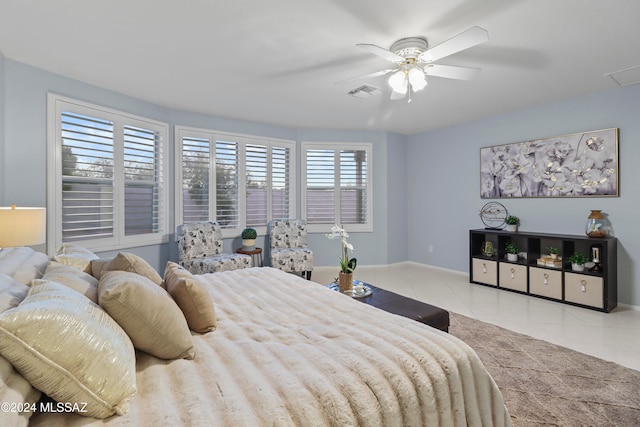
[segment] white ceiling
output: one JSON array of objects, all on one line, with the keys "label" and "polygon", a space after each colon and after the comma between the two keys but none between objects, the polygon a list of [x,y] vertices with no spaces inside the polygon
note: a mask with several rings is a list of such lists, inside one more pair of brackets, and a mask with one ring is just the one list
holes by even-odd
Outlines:
[{"label": "white ceiling", "polygon": [[[618,86],[606,74],[640,65],[640,0],[293,0],[115,0],[105,1],[69,0],[0,0],[0,51],[5,57],[170,108],[298,128],[382,130],[411,134]],[[439,63],[483,68],[479,78],[469,82],[430,77],[427,88],[414,96],[412,103],[390,100],[386,76],[337,86],[334,82],[390,67],[388,62],[354,46],[358,43],[372,43],[387,48],[400,37],[425,36],[432,47],[473,26],[481,26],[489,32],[489,42],[443,59]],[[368,99],[359,99],[345,94],[364,82],[382,88],[382,94]]]}]

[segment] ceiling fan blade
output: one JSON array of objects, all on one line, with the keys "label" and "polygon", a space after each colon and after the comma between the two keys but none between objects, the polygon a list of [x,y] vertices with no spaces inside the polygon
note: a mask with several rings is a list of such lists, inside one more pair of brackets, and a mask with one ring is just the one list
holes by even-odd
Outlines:
[{"label": "ceiling fan blade", "polygon": [[405,58],[379,46],[372,44],[357,44],[357,46],[366,50],[369,52],[379,56],[389,61],[394,63],[398,63],[403,62]]},{"label": "ceiling fan blade", "polygon": [[424,71],[427,76],[432,76],[444,78],[463,80],[470,80],[475,78],[480,73],[481,69],[477,68],[453,66],[436,64],[429,64],[424,67]]},{"label": "ceiling fan blade", "polygon": [[432,62],[437,60],[488,41],[488,33],[485,29],[475,26],[429,49],[421,54],[417,59],[421,62]]},{"label": "ceiling fan blade", "polygon": [[355,80],[366,78],[370,78],[382,76],[387,74],[393,71],[395,71],[395,69],[386,69],[379,71],[375,72],[357,76],[346,79],[340,81],[334,82],[334,84],[339,85],[351,82]]}]

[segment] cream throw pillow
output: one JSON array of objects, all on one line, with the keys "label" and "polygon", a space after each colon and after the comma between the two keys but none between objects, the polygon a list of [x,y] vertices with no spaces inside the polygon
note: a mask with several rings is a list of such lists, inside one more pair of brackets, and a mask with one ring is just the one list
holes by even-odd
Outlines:
[{"label": "cream throw pillow", "polygon": [[29,287],[17,282],[11,277],[5,274],[0,274],[0,313],[17,306],[26,296],[29,290]]},{"label": "cream throw pillow", "polygon": [[99,418],[105,418],[115,414],[125,414],[128,409],[128,402],[136,392],[135,350],[125,332],[99,307],[75,291],[54,282],[42,282],[32,286],[29,294],[19,306],[0,314],[0,354],[12,363],[15,368],[34,386],[59,402],[88,403],[81,415]]},{"label": "cream throw pillow", "polygon": [[83,272],[74,267],[56,262],[57,261],[51,261],[42,279],[36,279],[31,283],[39,283],[39,280],[43,280],[55,282],[66,286],[76,291],[90,299],[94,303],[98,304],[98,280],[91,275]]},{"label": "cream throw pillow", "polygon": [[121,271],[132,272],[143,276],[149,279],[154,283],[163,287],[164,287],[162,278],[154,268],[142,258],[134,254],[130,253],[121,252],[103,267],[102,274],[106,273],[108,271]]},{"label": "cream throw pillow", "polygon": [[201,333],[209,332],[216,329],[216,320],[214,306],[210,296],[200,282],[188,271],[179,265],[173,262],[168,262],[165,271],[165,281],[166,289],[176,302],[182,311],[191,330]]},{"label": "cream throw pillow", "polygon": [[104,270],[104,269],[108,263],[112,261],[112,259],[96,259],[91,261],[91,272],[92,276],[99,280],[101,277]]},{"label": "cream throw pillow", "polygon": [[99,303],[128,334],[136,348],[162,359],[175,359],[180,358],[193,359],[194,351],[191,334],[186,321],[179,308],[166,291],[145,277],[134,273],[122,271],[108,271],[103,274],[99,284]]},{"label": "cream throw pillow", "polygon": [[91,266],[90,264],[91,260],[99,258],[95,253],[81,246],[67,243],[63,243],[57,252],[57,253],[52,259],[60,263],[74,267],[81,271],[91,274]]}]

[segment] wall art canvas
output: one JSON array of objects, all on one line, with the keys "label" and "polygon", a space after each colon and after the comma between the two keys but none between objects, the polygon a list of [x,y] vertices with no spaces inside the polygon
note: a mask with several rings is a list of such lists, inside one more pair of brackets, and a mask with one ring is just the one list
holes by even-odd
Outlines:
[{"label": "wall art canvas", "polygon": [[603,129],[548,138],[480,148],[481,198],[553,197],[585,197],[618,196],[618,128]]}]

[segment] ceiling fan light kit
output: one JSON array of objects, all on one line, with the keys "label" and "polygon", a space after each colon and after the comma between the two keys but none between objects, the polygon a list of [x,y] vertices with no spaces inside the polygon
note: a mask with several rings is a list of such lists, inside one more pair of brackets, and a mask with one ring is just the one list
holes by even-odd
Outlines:
[{"label": "ceiling fan light kit", "polygon": [[[432,48],[429,47],[426,39],[421,37],[410,37],[401,39],[392,44],[390,50],[371,44],[358,44],[357,46],[398,65],[396,69],[386,69],[355,78],[376,77],[392,73],[387,81],[392,89],[391,99],[401,99],[408,94],[409,102],[411,102],[411,92],[417,92],[423,90],[427,84],[426,75],[451,79],[468,80],[474,78],[480,70],[476,68],[441,65],[432,63],[438,60],[488,41],[488,34],[485,29],[475,26],[465,31]],[[338,83],[348,82],[354,79],[348,79]]]}]

